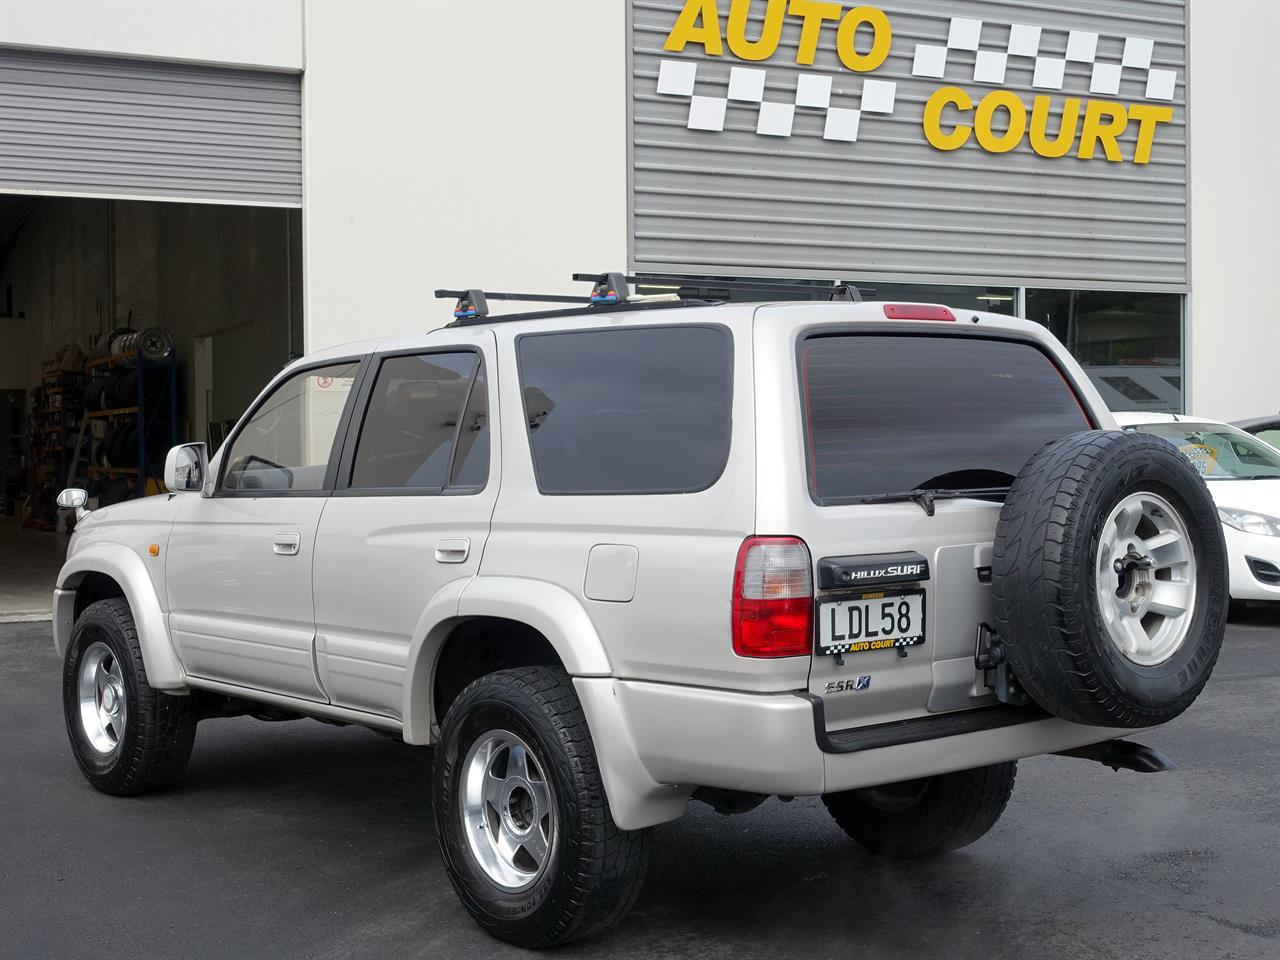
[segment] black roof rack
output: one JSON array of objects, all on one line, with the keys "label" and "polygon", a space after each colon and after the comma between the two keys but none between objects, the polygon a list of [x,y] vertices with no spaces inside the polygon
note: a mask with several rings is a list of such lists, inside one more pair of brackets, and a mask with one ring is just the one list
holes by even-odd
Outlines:
[{"label": "black roof rack", "polygon": [[799,292],[828,293],[833,299],[840,297],[859,302],[863,300],[859,288],[849,283],[825,283],[820,281],[804,282],[776,282],[710,277],[692,278],[687,276],[647,274],[642,277],[626,277],[628,281],[644,286],[671,284],[683,287],[705,287],[794,293]]},{"label": "black roof rack", "polygon": [[[687,287],[705,284],[732,289],[748,289],[769,292],[826,292],[834,299],[841,296],[856,301],[862,299],[857,288],[850,284],[800,283],[777,283],[737,280],[696,280],[686,277],[660,275],[632,276],[612,272],[599,274],[573,273],[572,280],[593,283],[590,296],[500,292],[477,289],[436,289],[435,298],[456,300],[453,325],[458,326],[562,316],[580,315],[622,309],[630,310],[713,305],[722,301],[709,299],[681,298],[673,295],[662,297],[632,297],[630,285],[674,284]],[[584,307],[490,316],[488,300],[585,304]]]}]

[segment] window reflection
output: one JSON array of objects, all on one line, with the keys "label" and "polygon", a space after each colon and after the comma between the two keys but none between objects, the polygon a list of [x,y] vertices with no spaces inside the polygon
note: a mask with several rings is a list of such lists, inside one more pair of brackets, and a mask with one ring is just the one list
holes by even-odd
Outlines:
[{"label": "window reflection", "polygon": [[1182,410],[1181,295],[1164,293],[1044,290],[1029,289],[1026,293],[1026,318],[1045,324],[1083,366],[1112,410],[1143,410],[1178,412]]}]

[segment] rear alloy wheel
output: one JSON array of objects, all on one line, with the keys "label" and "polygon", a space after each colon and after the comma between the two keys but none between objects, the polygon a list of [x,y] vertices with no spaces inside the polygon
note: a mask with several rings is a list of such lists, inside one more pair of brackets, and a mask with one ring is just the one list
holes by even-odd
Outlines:
[{"label": "rear alloy wheel", "polygon": [[474,681],[452,702],[443,721],[433,767],[433,804],[437,836],[448,876],[458,896],[480,926],[495,937],[526,948],[546,947],[601,933],[622,919],[638,894],[647,863],[649,832],[619,830],[610,815],[589,730],[572,682],[561,670],[539,666],[498,671]]},{"label": "rear alloy wheel", "polygon": [[1013,788],[1016,772],[1015,761],[904,782],[824,795],[823,802],[839,826],[860,845],[877,854],[903,859],[923,859],[958,849],[977,841],[995,825],[1005,808]]},{"label": "rear alloy wheel", "polygon": [[176,781],[185,768],[193,746],[197,720],[191,696],[170,696],[151,687],[147,680],[134,622],[126,600],[115,598],[92,603],[77,618],[64,663],[63,680],[64,715],[73,752],[86,779],[100,791],[115,795],[130,795],[160,789]]}]

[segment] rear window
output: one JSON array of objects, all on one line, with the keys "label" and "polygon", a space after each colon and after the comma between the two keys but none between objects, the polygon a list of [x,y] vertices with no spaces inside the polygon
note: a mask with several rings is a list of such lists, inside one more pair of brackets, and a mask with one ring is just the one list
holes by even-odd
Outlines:
[{"label": "rear window", "polygon": [[522,336],[518,342],[519,368],[537,483],[543,494],[654,494],[691,492],[707,488],[719,478],[727,461],[731,431],[732,349],[728,331],[720,327],[683,327],[631,328]]},{"label": "rear window", "polygon": [[801,345],[800,366],[811,494],[818,503],[854,502],[863,497],[923,488],[965,489],[1007,486],[1029,457],[1048,441],[1091,426],[1075,394],[1050,358],[1031,344],[958,336],[842,335],[809,338]]}]

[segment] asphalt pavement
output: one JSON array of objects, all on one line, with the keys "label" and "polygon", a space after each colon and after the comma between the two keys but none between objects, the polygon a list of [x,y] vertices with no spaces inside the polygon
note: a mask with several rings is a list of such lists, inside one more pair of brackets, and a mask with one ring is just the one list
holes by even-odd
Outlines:
[{"label": "asphalt pavement", "polygon": [[[1280,617],[1279,613],[1231,626],[1221,660],[1204,696],[1182,719],[1143,738],[1179,763],[1177,772],[1155,775],[1119,773],[1073,758],[1039,758],[1021,763],[1014,798],[999,825],[975,846],[933,862],[905,864],[875,859],[845,838],[815,799],[771,800],[752,813],[728,819],[695,802],[684,819],[657,829],[647,886],[632,914],[610,936],[554,951],[561,957],[732,958],[770,957],[981,960],[1200,960],[1280,957]],[[67,747],[48,623],[0,624],[0,957],[345,958],[478,958],[522,955],[474,928],[444,877],[428,811],[429,752],[368,731],[305,721],[214,720],[201,725],[188,774],[175,790],[124,800],[97,794],[81,777]]]}]

